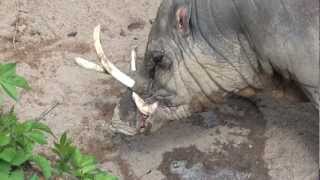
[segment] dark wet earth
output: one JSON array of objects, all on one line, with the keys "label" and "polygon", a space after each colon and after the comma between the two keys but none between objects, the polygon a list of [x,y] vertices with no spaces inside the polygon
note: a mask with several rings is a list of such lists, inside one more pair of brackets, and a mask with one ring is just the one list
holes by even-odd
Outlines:
[{"label": "dark wet earth", "polygon": [[[121,150],[123,154],[131,153],[135,151],[142,153],[152,153],[151,145],[158,141],[163,136],[176,133],[175,130],[184,129],[196,134],[202,131],[215,131],[209,135],[214,139],[215,134],[221,134],[219,126],[226,127],[231,129],[235,127],[239,128],[248,129],[250,133],[244,134],[240,132],[230,132],[231,136],[242,136],[248,140],[235,146],[236,142],[211,141],[212,145],[220,148],[216,151],[206,151],[199,150],[196,145],[191,142],[186,146],[176,145],[179,147],[166,150],[162,155],[161,164],[153,168],[159,171],[169,180],[196,180],[201,179],[205,180],[209,179],[228,180],[245,180],[254,179],[265,180],[270,179],[266,165],[263,159],[263,153],[266,138],[264,136],[266,123],[261,113],[255,105],[248,100],[240,98],[232,98],[227,104],[215,109],[211,112],[195,115],[188,120],[182,122],[176,122],[170,123],[169,127],[165,128],[158,133],[146,136],[142,135],[134,137],[128,137],[120,136],[115,137],[114,141]],[[133,171],[130,173],[126,172],[127,174],[124,179],[139,179],[139,176],[135,176]],[[181,139],[183,135],[174,137],[174,134],[172,138]],[[129,169],[134,169],[137,167],[129,167]],[[186,142],[189,136],[185,136]],[[167,142],[163,142],[159,144],[164,144]],[[147,170],[146,173],[152,172]],[[166,143],[171,144],[171,142]]]},{"label": "dark wet earth", "polygon": [[[198,179],[202,179],[241,180],[254,179],[265,180],[269,179],[266,166],[262,158],[264,148],[265,136],[264,138],[265,122],[259,110],[252,104],[248,101],[241,99],[235,99],[229,102],[231,104],[237,104],[233,109],[238,108],[236,113],[226,112],[222,113],[222,111],[214,113],[218,116],[214,125],[238,126],[249,129],[251,130],[248,137],[250,144],[242,144],[237,148],[230,145],[222,144],[222,147],[226,153],[210,153],[202,152],[194,146],[174,149],[170,152],[166,152],[163,156],[163,160],[158,169],[167,176],[168,180],[173,180],[180,179],[185,180]],[[173,165],[177,160],[181,165],[181,162],[186,162],[185,167],[178,167],[183,170],[174,170]],[[200,124],[206,126],[208,122],[202,122],[202,124],[200,119]],[[193,123],[197,123],[195,119]],[[223,114],[225,113],[232,113],[230,114]],[[206,119],[201,121],[207,121]],[[199,169],[199,164],[201,168]]]}]

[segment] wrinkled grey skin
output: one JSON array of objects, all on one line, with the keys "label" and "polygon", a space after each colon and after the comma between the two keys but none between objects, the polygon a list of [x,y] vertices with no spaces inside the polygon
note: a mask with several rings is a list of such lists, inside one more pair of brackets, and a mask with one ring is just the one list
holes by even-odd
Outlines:
[{"label": "wrinkled grey skin", "polygon": [[210,171],[205,169],[205,168],[201,163],[195,164],[191,167],[187,169],[187,161],[173,161],[170,165],[170,172],[173,174],[178,175],[181,180],[233,180],[249,180],[250,176],[250,174],[244,173],[234,170],[227,169],[211,170]]},{"label": "wrinkled grey skin", "polygon": [[[135,75],[136,85],[133,90],[140,94],[150,102],[159,101],[161,106],[149,118],[153,130],[157,129],[170,120],[175,120],[185,118],[196,112],[202,112],[212,105],[223,103],[225,97],[248,87],[255,89],[261,89],[266,88],[265,77],[271,77],[276,71],[286,79],[295,81],[303,90],[312,102],[318,105],[319,61],[319,46],[318,42],[319,26],[319,0],[313,0],[185,0],[164,0],[161,5],[151,31],[143,64],[138,67],[138,71]],[[126,121],[134,124],[141,119],[139,114],[131,101],[130,92],[120,101],[119,110],[119,117],[121,121]],[[186,9],[187,15],[187,27],[182,30],[178,28],[177,11],[182,8]]]}]

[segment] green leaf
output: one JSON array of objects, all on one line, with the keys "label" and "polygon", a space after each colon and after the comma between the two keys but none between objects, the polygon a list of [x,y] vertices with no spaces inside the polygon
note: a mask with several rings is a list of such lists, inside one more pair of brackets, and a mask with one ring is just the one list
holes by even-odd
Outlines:
[{"label": "green leaf", "polygon": [[81,162],[82,158],[82,155],[79,149],[75,149],[74,154],[73,152],[72,158],[73,162],[72,160],[73,163],[76,167],[80,167]]},{"label": "green leaf", "polygon": [[118,178],[116,177],[103,172],[100,173],[96,174],[98,175],[95,175],[94,179],[97,180],[118,180]]},{"label": "green leaf", "polygon": [[24,180],[24,174],[22,170],[17,170],[13,172],[12,172],[10,176],[10,180]]},{"label": "green leaf", "polygon": [[50,164],[50,161],[48,160],[44,157],[40,155],[35,155],[32,159],[33,162],[41,169],[42,173],[46,178],[47,179],[51,177],[52,173],[52,168]]},{"label": "green leaf", "polygon": [[25,152],[28,153],[32,153],[34,148],[36,144],[31,142],[29,142],[23,147]]},{"label": "green leaf", "polygon": [[52,152],[55,152],[53,153],[59,156],[61,159],[62,154],[60,153],[59,148],[58,150],[55,146],[54,148],[51,148]]},{"label": "green leaf", "polygon": [[26,80],[22,77],[18,75],[13,75],[11,76],[10,76],[3,80],[3,82],[7,83],[8,84],[14,85],[14,86],[22,88],[27,90],[31,89],[31,88]]},{"label": "green leaf", "polygon": [[9,178],[9,174],[4,172],[0,171],[0,179],[3,180],[12,180],[10,179]]},{"label": "green leaf", "polygon": [[96,170],[96,166],[94,163],[93,165],[89,165],[77,170],[76,173],[77,176],[81,176],[88,173],[89,174],[91,174],[89,173],[95,170]]},{"label": "green leaf", "polygon": [[11,165],[8,163],[4,161],[0,160],[0,173],[2,173],[9,174],[9,173],[11,169]]},{"label": "green leaf", "polygon": [[16,126],[15,131],[19,136],[24,135],[24,133],[31,131],[32,125],[32,124],[25,122],[21,124],[19,124]]},{"label": "green leaf", "polygon": [[9,134],[7,133],[0,132],[0,146],[4,146],[10,143],[10,139],[11,139]]},{"label": "green leaf", "polygon": [[4,78],[10,75],[12,75],[16,73],[16,63],[10,63],[6,64],[0,64],[0,78]]},{"label": "green leaf", "polygon": [[19,166],[28,160],[29,160],[32,155],[31,152],[26,152],[22,150],[18,150],[20,151],[17,151],[15,157],[12,159],[11,164],[17,166]]},{"label": "green leaf", "polygon": [[4,160],[5,161],[10,163],[12,161],[16,154],[16,150],[14,148],[8,147],[10,148],[6,148],[1,152],[0,153],[0,159]]},{"label": "green leaf", "polygon": [[14,63],[10,63],[8,64],[0,64],[0,84],[1,86],[8,95],[12,98],[17,101],[18,97],[18,95],[16,87],[19,87],[25,89],[30,89],[30,87],[27,82],[23,77],[16,74],[16,64]]},{"label": "green leaf", "polygon": [[65,145],[54,143],[54,148],[52,150],[55,154],[59,156],[61,160],[66,161],[68,161],[71,157],[72,159],[72,156],[76,148],[70,144]]},{"label": "green leaf", "polygon": [[9,113],[6,113],[1,116],[1,120],[0,122],[5,123],[7,124],[5,125],[15,125],[17,121],[17,118],[15,113],[10,111]]},{"label": "green leaf", "polygon": [[60,144],[65,144],[67,140],[67,133],[65,132],[61,135],[60,140]]},{"label": "green leaf", "polygon": [[58,155],[61,161],[65,161],[65,162],[69,161],[72,157],[76,148],[74,145],[72,145],[71,139],[68,139],[66,133],[63,133],[59,139],[59,143],[55,142],[54,144],[54,148],[52,148],[52,151],[57,155]]},{"label": "green leaf", "polygon": [[57,162],[56,166],[58,170],[62,175],[63,172],[67,173],[70,173],[71,171],[71,166],[67,163],[69,162],[62,161],[58,161],[58,164]]},{"label": "green leaf", "polygon": [[17,101],[18,97],[18,93],[17,92],[16,87],[10,84],[8,84],[4,82],[1,82],[0,80],[0,83],[5,92],[13,99]]},{"label": "green leaf", "polygon": [[96,160],[93,156],[87,155],[83,155],[81,160],[80,167],[84,167],[89,165],[96,164]]},{"label": "green leaf", "polygon": [[47,133],[51,134],[53,137],[54,135],[50,128],[46,125],[40,122],[34,121],[29,121],[32,125],[32,129],[35,129],[40,130]]},{"label": "green leaf", "polygon": [[30,179],[31,180],[39,180],[39,177],[37,175],[33,175]]},{"label": "green leaf", "polygon": [[0,96],[0,106],[3,104],[4,100],[2,96]]},{"label": "green leaf", "polygon": [[47,140],[45,136],[41,131],[36,130],[34,131],[33,131],[26,133],[27,137],[28,137],[32,140],[38,143],[39,144],[47,144]]}]

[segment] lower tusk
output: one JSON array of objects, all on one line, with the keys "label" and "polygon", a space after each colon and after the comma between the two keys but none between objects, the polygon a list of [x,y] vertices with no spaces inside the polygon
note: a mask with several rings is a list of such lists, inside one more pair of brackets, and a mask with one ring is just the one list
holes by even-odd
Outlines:
[{"label": "lower tusk", "polygon": [[133,79],[118,69],[113,63],[109,61],[105,55],[101,45],[100,36],[100,25],[96,26],[98,27],[95,27],[93,36],[94,40],[94,43],[97,54],[100,59],[104,69],[109,73],[116,79],[126,86],[130,88],[131,88],[134,86],[135,82]]},{"label": "lower tusk", "polygon": [[132,96],[135,103],[140,112],[145,115],[151,115],[156,110],[158,106],[158,102],[156,102],[152,104],[148,104],[138,95],[134,92],[133,92]]},{"label": "lower tusk", "polygon": [[131,52],[131,71],[135,72],[136,70],[136,49],[134,48]]},{"label": "lower tusk", "polygon": [[94,63],[82,58],[78,57],[76,57],[75,60],[78,65],[86,69],[93,70],[100,72],[105,72],[105,70],[99,65]]}]

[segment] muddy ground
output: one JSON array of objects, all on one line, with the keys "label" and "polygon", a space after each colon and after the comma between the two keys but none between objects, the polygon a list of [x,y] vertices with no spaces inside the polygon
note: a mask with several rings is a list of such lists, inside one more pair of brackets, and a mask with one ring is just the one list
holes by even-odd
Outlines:
[{"label": "muddy ground", "polygon": [[[106,75],[82,69],[74,63],[74,57],[78,56],[96,60],[96,56],[93,48],[92,31],[97,24],[102,24],[102,42],[108,57],[124,71],[128,70],[130,50],[134,47],[138,47],[138,58],[143,57],[149,31],[159,5],[160,0],[44,0],[0,0],[0,62],[18,62],[18,71],[28,79],[32,87],[31,92],[22,92],[20,101],[16,107],[19,116],[24,119],[35,118],[56,103],[60,103],[44,120],[57,135],[67,130],[79,146],[84,150],[97,156],[101,163],[101,167],[126,180],[143,179],[147,180],[176,179],[197,179],[204,173],[212,180],[216,171],[247,174],[247,179],[300,180],[316,180],[318,172],[318,121],[319,117],[315,108],[310,103],[298,103],[280,102],[269,97],[261,96],[254,100],[255,104],[247,100],[235,98],[225,105],[217,109],[209,118],[214,123],[207,127],[206,119],[196,116],[181,122],[174,122],[152,135],[142,135],[130,138],[112,134],[108,128],[115,105],[126,89]],[[186,161],[184,171],[172,171],[172,162]],[[7,99],[8,104],[13,103]]]}]

